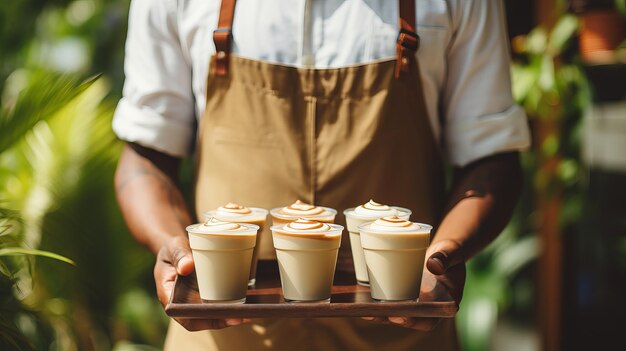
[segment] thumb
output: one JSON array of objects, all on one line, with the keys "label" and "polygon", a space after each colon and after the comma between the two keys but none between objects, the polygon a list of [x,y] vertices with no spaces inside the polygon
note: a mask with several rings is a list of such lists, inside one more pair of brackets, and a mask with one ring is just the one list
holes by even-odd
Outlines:
[{"label": "thumb", "polygon": [[446,239],[432,244],[429,250],[431,253],[427,261],[426,266],[430,272],[436,275],[441,275],[446,273],[451,268],[465,261],[462,253],[461,246],[458,242],[454,240]]},{"label": "thumb", "polygon": [[172,264],[176,269],[177,273],[184,276],[189,274],[193,272],[194,268],[194,263],[190,247],[188,242],[186,238],[178,237],[169,242],[168,248],[170,259]]}]

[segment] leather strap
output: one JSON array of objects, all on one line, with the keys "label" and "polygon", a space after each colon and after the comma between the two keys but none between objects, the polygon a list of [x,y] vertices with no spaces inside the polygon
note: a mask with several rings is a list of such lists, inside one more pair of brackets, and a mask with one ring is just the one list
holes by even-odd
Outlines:
[{"label": "leather strap", "polygon": [[[402,73],[409,72],[417,51],[419,47],[420,39],[416,32],[416,16],[415,0],[398,0],[399,4],[399,32],[396,45],[396,58],[395,77],[399,78]],[[214,63],[214,73],[217,75],[227,75],[229,60],[232,48],[232,29],[236,0],[222,0],[217,29],[214,31],[213,36],[216,52]]]},{"label": "leather strap", "polygon": [[419,47],[420,39],[416,32],[416,9],[415,4],[416,0],[399,0],[399,32],[396,45],[396,55],[397,57],[395,71],[395,77],[399,78],[401,74],[409,72],[417,51]]},{"label": "leather strap", "polygon": [[220,10],[217,28],[213,33],[213,38],[216,50],[215,58],[213,68],[215,74],[223,76],[228,74],[228,67],[232,46],[233,39],[232,36],[232,28],[234,16],[236,0],[222,0]]}]

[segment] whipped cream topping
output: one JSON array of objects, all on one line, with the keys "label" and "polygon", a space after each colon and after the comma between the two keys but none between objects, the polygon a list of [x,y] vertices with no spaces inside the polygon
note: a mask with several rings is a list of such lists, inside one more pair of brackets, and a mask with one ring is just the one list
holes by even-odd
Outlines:
[{"label": "whipped cream topping", "polygon": [[378,218],[392,216],[398,214],[398,210],[387,205],[381,204],[371,200],[365,204],[359,206],[354,209],[354,214],[364,217],[373,217]]},{"label": "whipped cream topping", "polygon": [[315,216],[324,213],[324,208],[309,204],[303,202],[298,199],[296,202],[286,207],[282,208],[281,213],[292,216]]},{"label": "whipped cream topping", "polygon": [[250,229],[245,226],[241,225],[237,223],[225,222],[219,220],[215,218],[210,218],[205,222],[196,226],[194,230],[200,233],[230,232],[235,232],[246,231]]},{"label": "whipped cream topping", "polygon": [[422,229],[422,227],[420,224],[412,222],[408,220],[399,218],[395,216],[390,216],[381,218],[373,222],[370,227],[371,230],[387,232],[397,232],[416,231]]},{"label": "whipped cream topping", "polygon": [[243,206],[231,202],[223,206],[220,206],[215,212],[217,216],[224,217],[233,217],[246,216],[252,213],[252,211],[250,208]]},{"label": "whipped cream topping", "polygon": [[331,226],[325,223],[320,222],[304,218],[300,218],[293,222],[286,224],[282,229],[290,232],[306,234],[307,233],[323,233],[332,230]]}]

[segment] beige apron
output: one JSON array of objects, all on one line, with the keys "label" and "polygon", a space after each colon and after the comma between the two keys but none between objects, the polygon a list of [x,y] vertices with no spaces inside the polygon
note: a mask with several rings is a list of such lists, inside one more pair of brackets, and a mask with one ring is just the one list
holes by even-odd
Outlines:
[{"label": "beige apron", "polygon": [[[200,219],[203,211],[231,202],[268,209],[291,204],[297,199],[338,210],[337,223],[346,224],[341,211],[374,199],[379,202],[410,208],[416,221],[434,223],[438,220],[443,183],[440,154],[426,113],[418,67],[415,57],[418,41],[415,33],[415,0],[400,0],[400,32],[396,59],[336,69],[310,69],[279,65],[242,58],[230,54],[232,18],[235,0],[223,0],[218,28],[214,35],[217,53],[212,59],[207,85],[206,111],[200,123],[196,193],[196,210]],[[171,323],[165,347],[169,350],[410,350],[420,349],[457,350],[454,320],[444,320],[433,332],[425,333],[390,325],[377,324],[356,318],[286,319],[255,320],[250,324],[213,331],[187,332],[175,322]],[[262,232],[260,259],[275,258],[270,232]],[[344,234],[339,256],[344,262],[351,257],[349,236]]]}]

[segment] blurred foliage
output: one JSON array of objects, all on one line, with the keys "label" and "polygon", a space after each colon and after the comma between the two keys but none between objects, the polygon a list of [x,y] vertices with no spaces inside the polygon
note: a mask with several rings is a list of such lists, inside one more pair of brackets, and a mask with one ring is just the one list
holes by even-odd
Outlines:
[{"label": "blurred foliage", "polygon": [[[25,133],[34,127],[40,121],[50,116],[90,86],[93,80],[78,86],[76,77],[69,75],[62,75],[39,72],[31,72],[29,77],[21,77],[29,83],[12,104],[9,98],[4,99],[0,113],[0,130],[2,130],[2,139],[0,139],[0,154],[23,137]],[[22,71],[18,74],[27,74]]]},{"label": "blurred foliage", "polygon": [[[153,259],[150,255],[138,249],[125,229],[115,205],[112,186],[113,171],[121,145],[115,140],[110,128],[113,105],[103,100],[108,90],[106,83],[99,81],[78,97],[59,107],[47,121],[41,119],[22,139],[0,155],[0,193],[8,207],[15,208],[13,222],[18,218],[22,223],[9,225],[17,230],[7,234],[11,240],[30,247],[38,247],[72,257],[77,263],[77,268],[68,270],[38,258],[29,266],[23,261],[12,263],[16,270],[11,276],[16,289],[13,300],[6,301],[23,307],[15,312],[13,320],[27,340],[43,343],[37,349],[55,347],[60,350],[76,350],[81,349],[108,350],[117,339],[157,344],[161,342],[165,323],[160,307],[150,293],[137,294],[137,289],[151,291],[151,283],[137,286],[138,277],[148,277]],[[135,296],[134,305],[140,306],[137,296],[144,298],[143,309],[131,309],[119,314],[120,320],[110,320],[126,293]],[[23,90],[16,104],[36,106],[36,97],[30,105],[28,101],[34,90]],[[46,340],[37,337],[46,334],[37,328],[37,324],[48,325],[53,338]],[[161,323],[139,324],[136,319],[146,318]],[[27,311],[37,311],[29,318],[24,320]],[[15,119],[30,124],[28,117]],[[10,133],[12,129],[1,129]]]},{"label": "blurred foliage", "polygon": [[[0,262],[2,286],[8,299],[4,301],[5,305],[0,307],[4,311],[0,325],[0,343],[18,349],[29,349],[33,346],[28,342],[28,338],[19,331],[14,323],[23,320],[30,320],[32,325],[36,325],[34,315],[28,318],[27,309],[20,311],[21,302],[19,297],[10,290],[18,288],[19,283],[30,277],[29,271],[19,268],[25,268],[13,259],[12,256],[31,255],[53,258],[67,263],[74,264],[72,260],[65,257],[51,252],[21,247],[24,243],[22,236],[23,220],[20,212],[7,209],[0,207]],[[0,157],[4,158],[6,154],[10,154],[7,149],[21,139],[38,123],[50,117],[55,108],[61,106],[71,100],[92,83],[91,81],[78,86],[76,77],[38,72],[33,75],[50,85],[43,87],[29,87],[20,93],[11,106],[0,105]],[[4,174],[9,178],[11,169],[2,169]]]},{"label": "blurred foliage", "polygon": [[[513,92],[516,99],[525,109],[531,120],[531,125],[535,126],[541,123],[550,124],[554,127],[549,129],[549,135],[544,136],[541,145],[534,145],[534,152],[525,154],[525,168],[528,178],[536,189],[550,193],[555,187],[564,189],[564,207],[561,214],[561,226],[565,227],[572,224],[580,217],[582,208],[582,186],[584,186],[584,170],[581,164],[580,153],[582,134],[582,113],[590,102],[590,90],[578,56],[576,52],[575,40],[579,27],[578,19],[572,15],[563,14],[557,22],[551,32],[547,33],[543,28],[534,29],[526,38],[520,38],[518,45],[514,46],[521,58],[512,65]],[[555,174],[548,173],[538,165],[538,159],[554,158],[557,162]]]},{"label": "blurred foliage", "polygon": [[[103,72],[111,79],[113,91],[119,94],[123,80],[123,46],[126,30],[126,22],[129,0],[0,0],[0,42],[2,46],[0,53],[0,82],[4,82],[17,68],[32,67],[40,67],[67,72],[75,72],[96,74]],[[0,83],[0,96],[4,89],[12,87]]]},{"label": "blurred foliage", "polygon": [[[111,117],[122,86],[123,48],[129,0],[19,0],[0,1],[0,99],[0,209],[0,229],[0,248],[23,247],[33,250],[47,250],[74,259],[76,267],[57,264],[45,257],[1,256],[6,250],[0,252],[0,349],[73,350],[146,350],[162,344],[167,320],[155,296],[151,273],[154,257],[136,244],[126,229],[116,206],[112,178],[121,147],[111,130]],[[98,81],[78,86],[83,77],[102,74]]]},{"label": "blurred foliage", "polygon": [[624,17],[626,18],[626,0],[615,0],[615,4],[617,8]]},{"label": "blurred foliage", "polygon": [[[530,325],[534,323],[536,303],[534,286],[535,274],[535,264],[540,252],[538,236],[538,214],[535,207],[537,192],[549,197],[557,189],[563,189],[563,207],[560,213],[560,226],[564,228],[577,222],[582,215],[584,178],[580,157],[582,114],[590,100],[587,82],[576,54],[575,40],[579,27],[578,18],[563,12],[550,32],[540,26],[527,35],[514,38],[512,43],[515,59],[512,68],[513,93],[516,100],[525,110],[530,119],[533,132],[540,123],[553,124],[552,134],[546,136],[541,145],[534,145],[532,151],[522,154],[522,160],[526,183],[522,198],[512,220],[502,234],[489,247],[468,263],[468,274],[464,296],[457,320],[464,351],[479,351],[489,349],[499,317],[507,312],[519,323]],[[549,173],[541,166],[540,159],[553,158],[557,160],[556,174]]]}]

